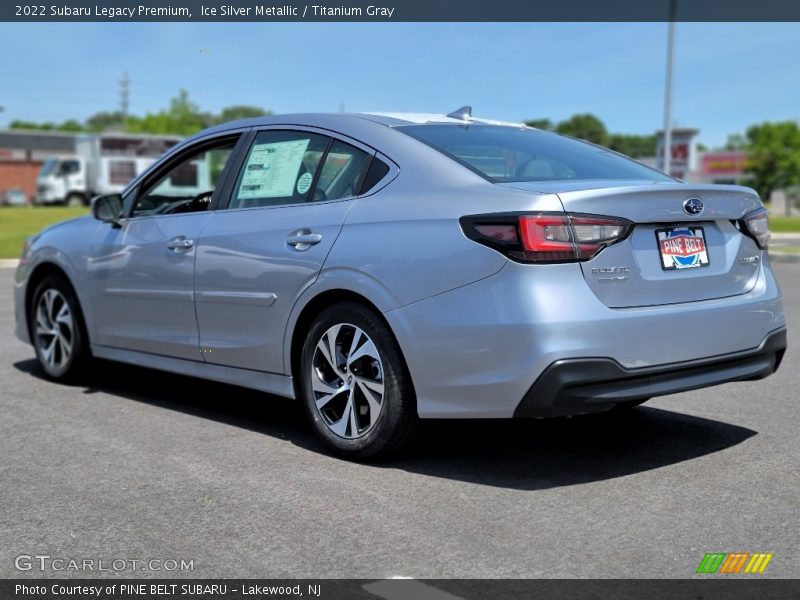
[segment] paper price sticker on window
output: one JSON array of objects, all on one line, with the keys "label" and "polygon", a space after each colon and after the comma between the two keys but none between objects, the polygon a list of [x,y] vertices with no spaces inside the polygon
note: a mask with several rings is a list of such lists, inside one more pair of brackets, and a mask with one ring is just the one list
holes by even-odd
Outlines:
[{"label": "paper price sticker on window", "polygon": [[309,140],[299,140],[259,144],[253,146],[245,168],[238,194],[238,199],[283,197],[292,196],[295,184]]}]

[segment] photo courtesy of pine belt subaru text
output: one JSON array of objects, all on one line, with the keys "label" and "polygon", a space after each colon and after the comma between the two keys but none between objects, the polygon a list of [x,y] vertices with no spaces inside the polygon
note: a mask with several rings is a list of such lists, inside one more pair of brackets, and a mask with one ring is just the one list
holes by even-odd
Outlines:
[{"label": "photo courtesy of pine belt subaru text", "polygon": [[777,370],[787,344],[781,293],[768,261],[768,216],[756,193],[746,187],[686,184],[599,146],[517,124],[473,118],[469,106],[449,114],[302,114],[262,117],[216,126],[174,146],[121,192],[94,198],[91,215],[53,226],[27,240],[15,278],[16,334],[32,346],[45,374],[56,381],[90,373],[96,357],[244,386],[300,401],[314,430],[332,452],[359,460],[386,458],[409,446],[421,419],[552,417],[630,408],[656,396],[765,377]]}]

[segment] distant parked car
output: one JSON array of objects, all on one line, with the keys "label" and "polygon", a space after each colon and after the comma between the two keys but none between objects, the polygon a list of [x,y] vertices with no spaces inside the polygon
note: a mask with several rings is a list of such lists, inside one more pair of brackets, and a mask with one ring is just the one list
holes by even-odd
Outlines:
[{"label": "distant parked car", "polygon": [[24,191],[19,188],[11,188],[4,191],[0,197],[0,204],[8,206],[18,206],[27,204],[27,197]]},{"label": "distant parked car", "polygon": [[30,240],[15,276],[17,336],[33,345],[44,372],[53,379],[67,378],[89,355],[251,387],[302,401],[315,432],[335,452],[361,459],[390,455],[411,440],[418,418],[552,417],[632,407],[656,396],[767,376],[778,368],[787,342],[781,293],[768,263],[769,220],[755,191],[739,186],[688,185],[601,147],[521,125],[474,119],[463,109],[447,116],[422,114],[296,115],[264,117],[217,126],[179,144],[120,193],[94,199],[91,215],[51,227]]}]

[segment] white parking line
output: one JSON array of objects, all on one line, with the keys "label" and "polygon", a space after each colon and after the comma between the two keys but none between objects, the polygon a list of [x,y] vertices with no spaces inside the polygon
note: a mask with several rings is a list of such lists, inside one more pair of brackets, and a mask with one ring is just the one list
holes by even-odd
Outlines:
[{"label": "white parking line", "polygon": [[6,269],[15,268],[18,266],[19,260],[17,259],[0,259],[0,269]]}]

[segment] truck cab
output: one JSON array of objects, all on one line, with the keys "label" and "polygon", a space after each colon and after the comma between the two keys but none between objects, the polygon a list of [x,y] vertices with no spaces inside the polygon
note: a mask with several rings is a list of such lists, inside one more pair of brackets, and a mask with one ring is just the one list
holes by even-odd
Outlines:
[{"label": "truck cab", "polygon": [[37,180],[36,194],[34,198],[34,204],[68,204],[73,206],[82,205],[87,205],[89,200],[86,177],[86,164],[84,159],[78,156],[62,156],[47,159],[43,164]]}]

